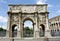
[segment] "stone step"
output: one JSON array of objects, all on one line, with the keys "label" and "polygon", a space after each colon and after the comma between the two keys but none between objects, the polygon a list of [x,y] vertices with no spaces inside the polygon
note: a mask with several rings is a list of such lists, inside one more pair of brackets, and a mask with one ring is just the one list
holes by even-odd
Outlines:
[{"label": "stone step", "polygon": [[[47,40],[44,39],[46,38],[12,38],[0,37],[0,41],[47,41]],[[60,38],[48,38],[48,41],[55,41],[60,41]]]}]

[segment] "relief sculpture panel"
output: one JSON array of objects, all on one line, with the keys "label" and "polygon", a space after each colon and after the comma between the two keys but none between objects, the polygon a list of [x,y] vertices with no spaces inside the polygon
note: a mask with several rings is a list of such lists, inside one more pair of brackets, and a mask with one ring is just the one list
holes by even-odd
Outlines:
[{"label": "relief sculpture panel", "polygon": [[19,18],[18,15],[13,15],[12,18],[12,22],[15,21],[13,22],[18,22]]}]

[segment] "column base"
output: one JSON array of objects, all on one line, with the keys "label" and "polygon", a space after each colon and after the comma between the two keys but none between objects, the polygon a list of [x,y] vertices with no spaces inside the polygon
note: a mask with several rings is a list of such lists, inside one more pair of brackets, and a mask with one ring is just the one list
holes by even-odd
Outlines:
[{"label": "column base", "polygon": [[34,34],[34,38],[39,38],[40,36],[39,35],[39,31],[35,31]]},{"label": "column base", "polygon": [[9,37],[9,31],[6,31],[6,37]]},{"label": "column base", "polygon": [[45,37],[49,37],[48,38],[52,37],[50,33],[50,30],[46,30],[48,31],[45,31]]},{"label": "column base", "polygon": [[21,35],[21,31],[17,31],[17,37],[21,38],[22,36]]}]

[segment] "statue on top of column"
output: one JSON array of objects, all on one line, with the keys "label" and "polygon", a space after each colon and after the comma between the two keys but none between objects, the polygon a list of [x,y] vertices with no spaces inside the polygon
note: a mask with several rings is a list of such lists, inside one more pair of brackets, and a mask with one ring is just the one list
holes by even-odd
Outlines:
[{"label": "statue on top of column", "polygon": [[38,4],[46,4],[44,3],[48,0],[38,0],[37,3]]}]

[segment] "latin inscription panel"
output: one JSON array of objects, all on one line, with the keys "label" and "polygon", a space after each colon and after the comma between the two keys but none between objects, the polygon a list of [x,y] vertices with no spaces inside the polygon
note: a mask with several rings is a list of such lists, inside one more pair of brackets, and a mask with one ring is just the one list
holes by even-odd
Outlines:
[{"label": "latin inscription panel", "polygon": [[22,12],[25,13],[31,13],[35,12],[35,6],[23,6],[22,8]]}]

